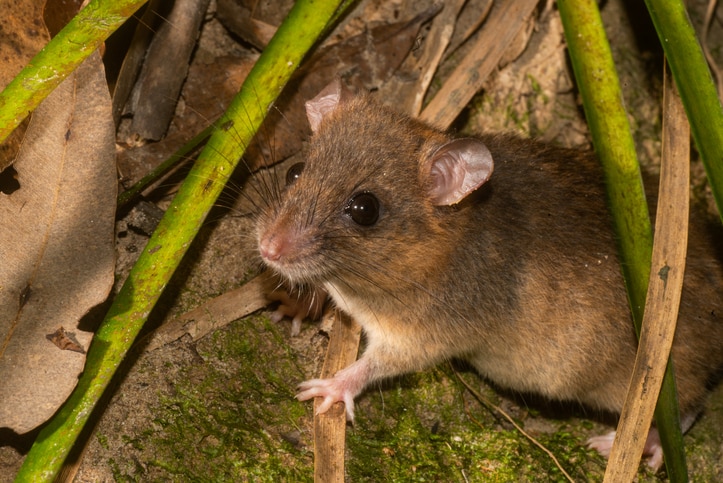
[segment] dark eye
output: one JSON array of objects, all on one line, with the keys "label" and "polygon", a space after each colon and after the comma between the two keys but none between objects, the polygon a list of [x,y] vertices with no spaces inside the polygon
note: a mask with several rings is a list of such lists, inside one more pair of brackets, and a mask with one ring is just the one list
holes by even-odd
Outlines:
[{"label": "dark eye", "polygon": [[304,163],[300,162],[293,165],[289,168],[286,174],[286,185],[289,186],[295,182],[298,179],[302,172],[304,167]]},{"label": "dark eye", "polygon": [[372,193],[366,192],[362,192],[353,196],[349,202],[345,210],[345,213],[350,216],[355,223],[364,226],[371,226],[378,221],[380,204],[377,198]]}]

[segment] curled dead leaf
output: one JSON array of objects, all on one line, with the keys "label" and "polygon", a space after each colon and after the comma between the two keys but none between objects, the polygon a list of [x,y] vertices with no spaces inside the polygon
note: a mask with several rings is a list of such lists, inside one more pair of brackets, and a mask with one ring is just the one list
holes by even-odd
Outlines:
[{"label": "curled dead leaf", "polygon": [[65,329],[61,326],[53,333],[46,335],[46,338],[60,349],[63,350],[68,350],[85,354],[83,347],[78,344],[73,333],[66,333]]}]

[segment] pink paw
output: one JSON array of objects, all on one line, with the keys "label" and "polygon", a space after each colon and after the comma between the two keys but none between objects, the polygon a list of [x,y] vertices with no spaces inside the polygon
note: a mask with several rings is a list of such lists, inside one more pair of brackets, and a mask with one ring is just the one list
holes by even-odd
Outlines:
[{"label": "pink paw", "polygon": [[279,301],[281,305],[269,316],[273,322],[278,322],[285,317],[292,317],[291,335],[296,337],[300,332],[302,320],[308,317],[313,320],[317,320],[321,315],[323,306],[326,299],[326,292],[322,289],[312,289],[308,291],[301,292],[295,291],[292,296],[286,289],[276,289],[266,296],[270,301]]},{"label": "pink paw", "polygon": [[[647,437],[642,456],[647,457],[647,464],[653,471],[657,472],[663,464],[664,459],[659,434],[656,428],[651,428]],[[587,441],[588,448],[597,450],[603,456],[607,458],[609,457],[615,437],[616,431],[613,431],[604,435],[592,437]]]},{"label": "pink paw", "polygon": [[324,397],[322,403],[317,407],[316,414],[321,414],[325,412],[335,403],[340,401],[344,402],[348,421],[353,421],[354,415],[354,399],[355,395],[349,389],[339,382],[336,377],[329,379],[314,379],[303,382],[299,386],[300,392],[295,396],[298,400],[303,401],[317,397]]},{"label": "pink paw", "polygon": [[316,414],[325,413],[335,402],[344,402],[346,409],[347,419],[353,422],[354,414],[354,398],[359,395],[370,380],[370,372],[366,357],[362,357],[350,366],[336,373],[333,378],[323,379],[314,379],[304,382],[299,385],[300,392],[296,395],[297,400],[303,401],[317,397],[322,397],[324,401],[317,407]]},{"label": "pink paw", "polygon": [[595,436],[588,439],[586,443],[588,448],[596,450],[599,453],[606,458],[608,458],[610,454],[612,447],[616,431],[612,431],[604,435]]}]

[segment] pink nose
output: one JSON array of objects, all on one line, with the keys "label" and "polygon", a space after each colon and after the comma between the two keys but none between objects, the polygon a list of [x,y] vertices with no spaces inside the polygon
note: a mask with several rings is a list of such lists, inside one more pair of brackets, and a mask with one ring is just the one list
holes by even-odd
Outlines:
[{"label": "pink nose", "polygon": [[263,259],[270,261],[279,261],[282,257],[284,253],[284,247],[286,244],[281,240],[279,236],[273,234],[269,235],[267,234],[259,241],[259,252]]}]

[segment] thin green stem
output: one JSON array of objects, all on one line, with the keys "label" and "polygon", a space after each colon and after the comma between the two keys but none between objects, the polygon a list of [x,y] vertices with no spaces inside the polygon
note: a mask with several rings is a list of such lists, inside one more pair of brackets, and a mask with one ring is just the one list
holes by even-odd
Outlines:
[{"label": "thin green stem", "polygon": [[188,159],[188,156],[198,148],[200,144],[207,140],[216,128],[215,123],[205,129],[185,144],[175,153],[128,189],[119,194],[117,202],[117,208],[120,209],[130,202],[143,191],[181,162]]},{"label": "thin green stem", "polygon": [[615,229],[618,236],[623,270],[635,321],[639,330],[645,303],[652,250],[652,230],[633,139],[622,99],[622,95],[613,60],[596,4],[591,0],[579,2],[565,0],[558,2],[574,71],[583,101],[587,122],[591,132],[594,146],[603,167]]}]

